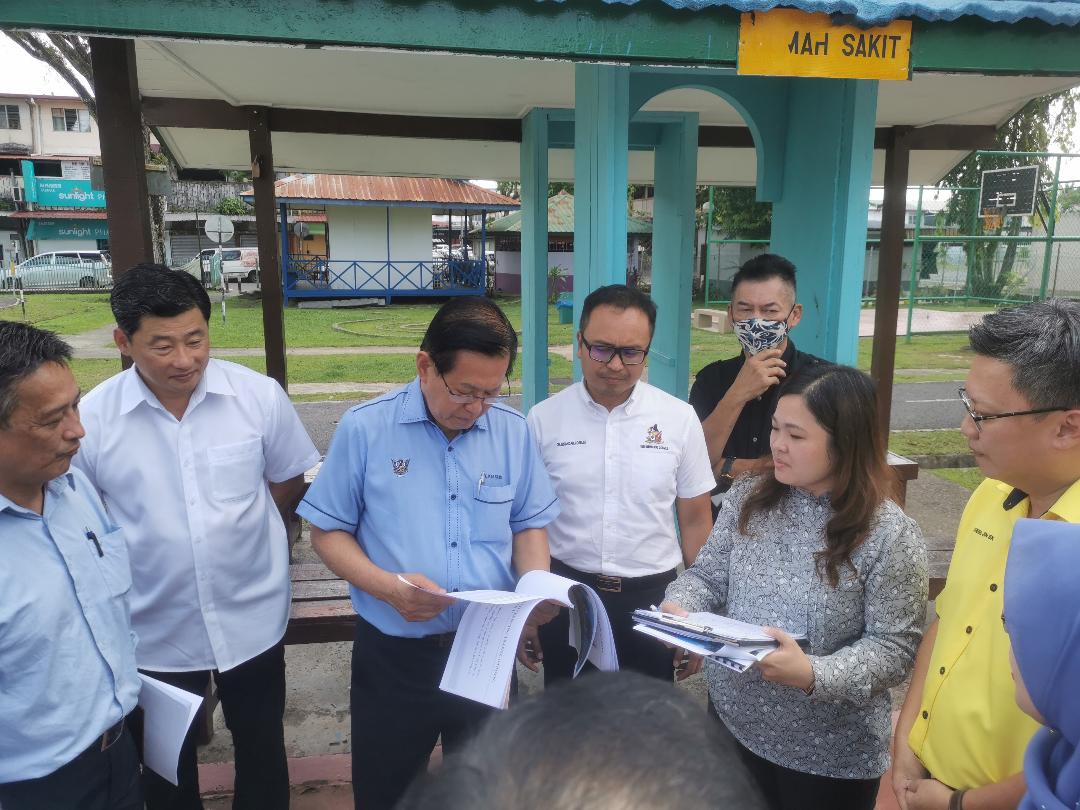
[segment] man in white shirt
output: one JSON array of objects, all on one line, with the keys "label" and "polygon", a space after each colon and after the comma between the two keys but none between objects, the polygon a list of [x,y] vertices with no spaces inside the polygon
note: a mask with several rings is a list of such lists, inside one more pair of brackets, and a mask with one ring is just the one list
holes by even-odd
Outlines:
[{"label": "man in white shirt", "polygon": [[[138,265],[117,278],[111,296],[117,346],[135,365],[104,382],[84,398],[80,411],[87,434],[75,462],[99,490],[112,516],[124,527],[130,551],[132,624],[139,637],[136,658],[140,671],[202,695],[212,674],[234,744],[236,768],[234,808],[287,808],[288,776],[282,724],[285,700],[283,638],[290,608],[289,553],[281,512],[300,499],[304,473],[320,458],[283,390],[273,380],[236,364],[209,359],[209,297],[193,276],[158,265]],[[143,775],[148,808],[201,808],[192,728],[181,752],[178,787],[151,773]]]},{"label": "man in white shirt", "polygon": [[[655,326],[656,306],[647,295],[621,284],[595,289],[584,302],[577,338],[584,379],[533,407],[527,418],[562,506],[562,513],[548,527],[552,571],[596,588],[610,615],[620,666],[670,681],[673,659],[667,648],[632,630],[632,610],[662,602],[665,586],[675,579],[678,563],[692,564],[712,526],[709,494],[715,484],[701,425],[690,405],[640,380]],[[568,617],[566,611],[539,630],[538,658],[543,657],[545,683],[570,676],[576,655],[568,643]]]}]

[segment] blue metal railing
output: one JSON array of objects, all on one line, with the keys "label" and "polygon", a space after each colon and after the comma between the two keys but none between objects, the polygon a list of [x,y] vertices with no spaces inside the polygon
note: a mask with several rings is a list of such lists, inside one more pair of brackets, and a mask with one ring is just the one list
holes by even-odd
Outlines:
[{"label": "blue metal railing", "polygon": [[286,297],[299,297],[340,296],[348,294],[360,294],[390,298],[396,295],[440,295],[484,292],[486,285],[486,264],[485,260],[440,259],[387,261],[383,260],[330,260],[326,256],[290,254],[285,268],[284,283]]}]

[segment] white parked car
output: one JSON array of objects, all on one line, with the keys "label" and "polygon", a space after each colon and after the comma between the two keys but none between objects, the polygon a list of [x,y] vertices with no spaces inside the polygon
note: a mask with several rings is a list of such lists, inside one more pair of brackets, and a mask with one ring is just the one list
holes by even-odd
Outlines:
[{"label": "white parked car", "polygon": [[3,275],[3,286],[10,288],[37,289],[88,289],[112,286],[111,261],[107,255],[99,251],[66,251],[40,254],[24,261],[16,266],[14,274],[5,271]]},{"label": "white parked car", "polygon": [[[256,281],[259,268],[257,248],[223,248],[221,252],[222,268],[222,274],[226,281]],[[211,262],[217,249],[212,248],[202,250],[198,256],[194,257],[180,268],[185,271],[197,277],[201,277],[204,283],[208,283],[211,271]]]}]

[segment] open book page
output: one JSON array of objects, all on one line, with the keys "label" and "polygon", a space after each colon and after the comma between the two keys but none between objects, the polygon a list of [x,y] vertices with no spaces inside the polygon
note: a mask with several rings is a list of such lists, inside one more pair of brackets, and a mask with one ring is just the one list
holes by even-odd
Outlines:
[{"label": "open book page", "polygon": [[177,774],[179,754],[188,730],[203,701],[202,697],[139,673],[142,684],[138,704],[144,711],[143,764],[174,785],[178,784]]},{"label": "open book page", "polygon": [[529,614],[543,599],[534,597],[525,601],[496,603],[474,602],[468,605],[460,622],[440,685],[442,690],[497,708],[507,708],[510,683],[519,640]]},{"label": "open book page", "polygon": [[571,608],[571,625],[585,641],[580,648],[575,674],[583,667],[586,660],[592,658],[599,668],[618,669],[609,620],[601,602],[592,590],[572,580],[543,571],[531,571],[522,576],[515,592],[479,590],[445,594],[450,598],[469,602],[458,628],[440,686],[443,690],[499,708],[506,706],[518,643],[529,615],[539,603],[550,600]]}]

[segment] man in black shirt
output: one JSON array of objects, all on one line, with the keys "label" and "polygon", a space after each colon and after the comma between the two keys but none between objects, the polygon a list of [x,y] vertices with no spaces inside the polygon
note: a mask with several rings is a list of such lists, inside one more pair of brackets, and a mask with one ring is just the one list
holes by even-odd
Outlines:
[{"label": "man in black shirt", "polygon": [[817,357],[798,351],[787,335],[801,320],[802,306],[796,302],[795,267],[791,262],[776,254],[763,254],[745,262],[733,278],[729,316],[743,349],[737,357],[709,364],[699,372],[691,389],[689,399],[703,425],[711,463],[718,482],[714,495],[714,505],[719,503],[718,495],[727,490],[737,475],[761,472],[771,467],[770,442],[771,421],[778,397],[779,384],[803,364],[821,362]]}]

